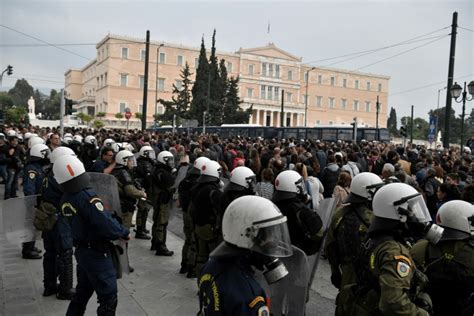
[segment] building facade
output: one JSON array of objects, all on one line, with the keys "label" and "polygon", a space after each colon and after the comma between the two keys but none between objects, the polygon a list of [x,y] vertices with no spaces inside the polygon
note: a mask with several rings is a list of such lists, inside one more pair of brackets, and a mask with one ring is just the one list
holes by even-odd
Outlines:
[{"label": "building facade", "polygon": [[[253,105],[253,111],[248,123],[266,126],[280,126],[282,99],[284,108],[283,126],[312,126],[349,125],[356,116],[359,126],[376,127],[376,102],[379,97],[379,127],[386,127],[389,81],[389,77],[385,76],[320,67],[313,67],[304,63],[302,58],[290,54],[271,43],[264,47],[241,49],[234,53],[217,52],[217,58],[226,60],[228,76],[240,76],[239,91],[243,110]],[[143,111],[145,44],[142,40],[122,36],[108,35],[96,45],[97,57],[81,69],[69,69],[65,74],[65,91],[68,98],[78,101],[77,110],[93,116],[101,113],[107,126],[123,127],[127,124],[125,118],[116,118],[128,108],[134,114],[130,122],[130,127],[140,127],[138,118]],[[180,70],[188,63],[194,78],[198,64],[199,48],[159,42],[150,43],[147,113],[148,126],[153,124],[153,114],[163,114],[163,106],[154,101],[159,99],[170,100],[172,96],[173,84],[180,87]]]}]

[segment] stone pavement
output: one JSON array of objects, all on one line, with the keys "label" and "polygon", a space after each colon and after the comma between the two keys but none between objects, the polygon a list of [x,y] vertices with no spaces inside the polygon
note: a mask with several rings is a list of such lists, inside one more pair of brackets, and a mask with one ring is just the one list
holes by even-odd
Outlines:
[{"label": "stone pavement", "polygon": [[[135,272],[118,280],[118,302],[117,315],[196,315],[198,308],[197,288],[196,279],[189,279],[178,273],[181,257],[181,248],[183,244],[182,233],[182,219],[179,211],[174,209],[168,229],[168,247],[176,253],[171,257],[157,257],[149,249],[150,241],[131,239],[129,250],[130,264],[135,268]],[[6,240],[4,235],[0,233],[0,315],[64,315],[67,309],[68,301],[57,300],[54,296],[48,297],[42,297],[43,286],[42,281],[42,260],[21,260],[20,246],[11,244]],[[310,292],[310,300],[307,305],[307,315],[329,315],[334,314],[334,299],[337,292],[329,282],[330,270],[327,262],[323,261],[320,265]],[[96,315],[97,303],[95,293],[87,306],[86,315]],[[42,243],[38,239],[37,246],[42,249]]]}]

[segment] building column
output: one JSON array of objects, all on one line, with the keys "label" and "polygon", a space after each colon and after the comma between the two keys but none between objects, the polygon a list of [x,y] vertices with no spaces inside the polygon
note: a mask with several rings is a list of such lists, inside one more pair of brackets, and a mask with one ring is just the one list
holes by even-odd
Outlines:
[{"label": "building column", "polygon": [[[269,114],[270,118],[270,126],[273,126],[273,112],[271,111],[265,111],[265,113],[267,113],[265,117],[265,121],[266,119],[266,118]],[[266,122],[265,123],[266,125]]]},{"label": "building column", "polygon": [[256,121],[255,125],[256,124],[260,125],[260,111],[258,108],[256,111]]},{"label": "building column", "polygon": [[290,111],[289,113],[288,111],[287,116],[289,116],[289,126],[292,127],[293,125],[293,115]]}]

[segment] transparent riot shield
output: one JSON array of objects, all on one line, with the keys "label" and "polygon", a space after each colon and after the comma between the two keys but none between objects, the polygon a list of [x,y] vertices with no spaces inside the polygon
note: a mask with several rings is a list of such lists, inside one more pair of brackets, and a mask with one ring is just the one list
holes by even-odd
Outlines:
[{"label": "transparent riot shield", "polygon": [[320,202],[320,208],[316,211],[320,217],[322,221],[324,230],[323,241],[322,240],[320,251],[308,257],[310,268],[311,273],[309,281],[309,288],[310,288],[315,276],[319,261],[320,260],[321,252],[324,248],[324,241],[326,237],[326,234],[336,207],[336,200],[333,198],[326,198]]},{"label": "transparent riot shield", "polygon": [[102,201],[104,206],[105,210],[113,214],[115,213],[121,217],[121,210],[119,194],[117,182],[115,177],[111,175],[102,173],[97,173],[89,172],[90,180],[90,184],[91,188],[95,191]]},{"label": "transparent riot shield", "polygon": [[36,230],[33,223],[34,222],[35,210],[37,203],[37,195],[31,195],[33,196],[28,196],[8,199],[2,202],[2,211],[3,229],[7,238],[11,243],[18,244],[25,242],[34,241],[36,238]]},{"label": "transparent riot shield", "polygon": [[285,278],[271,285],[266,282],[263,275],[260,271],[257,272],[256,277],[259,283],[265,290],[270,299],[270,310],[273,315],[278,316],[282,315],[301,316],[305,315],[305,307],[310,273],[308,261],[304,252],[293,245],[293,255],[290,257],[280,258],[286,267],[289,273]]}]

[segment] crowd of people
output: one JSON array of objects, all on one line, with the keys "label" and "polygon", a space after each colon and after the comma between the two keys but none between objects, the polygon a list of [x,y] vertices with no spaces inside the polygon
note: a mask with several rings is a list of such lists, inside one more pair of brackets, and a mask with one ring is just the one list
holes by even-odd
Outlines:
[{"label": "crowd of people", "polygon": [[[447,305],[456,307],[459,315],[473,311],[473,288],[474,164],[471,152],[474,148],[474,135],[465,148],[432,149],[412,144],[407,146],[363,140],[357,144],[341,141],[330,142],[313,139],[273,139],[234,137],[224,139],[216,135],[178,135],[139,131],[67,129],[62,136],[57,129],[5,127],[0,136],[0,175],[5,185],[4,199],[15,198],[21,183],[25,195],[41,195],[34,226],[43,231],[45,254],[30,241],[23,244],[23,259],[44,259],[44,294],[72,300],[67,315],[82,315],[94,290],[98,293],[100,315],[114,315],[117,304],[116,271],[109,256],[98,258],[97,253],[107,254],[112,252],[109,241],[122,238],[128,247],[130,229],[135,226],[135,238],[149,240],[156,256],[171,256],[175,253],[167,248],[167,227],[173,201],[182,210],[185,237],[179,272],[189,278],[198,278],[201,315],[230,314],[264,315],[268,308],[268,300],[263,289],[252,276],[252,266],[264,271],[270,284],[288,275],[278,258],[291,255],[291,245],[300,248],[308,257],[320,251],[322,246],[331,266],[331,281],[339,290],[336,315],[362,315],[385,314],[410,315],[445,314]],[[121,213],[119,219],[112,209],[104,213],[104,203],[90,188],[88,172],[105,173],[115,177],[120,197]],[[324,198],[335,198],[337,209],[326,232],[318,211]],[[74,292],[72,281],[72,256],[74,251],[78,265],[78,283]],[[440,298],[442,288],[453,287],[448,300]],[[148,213],[153,210],[153,225],[150,232],[146,226]],[[279,247],[268,243],[268,238],[279,239]],[[425,273],[430,284],[421,282]],[[443,271],[454,272],[449,277]]]}]

